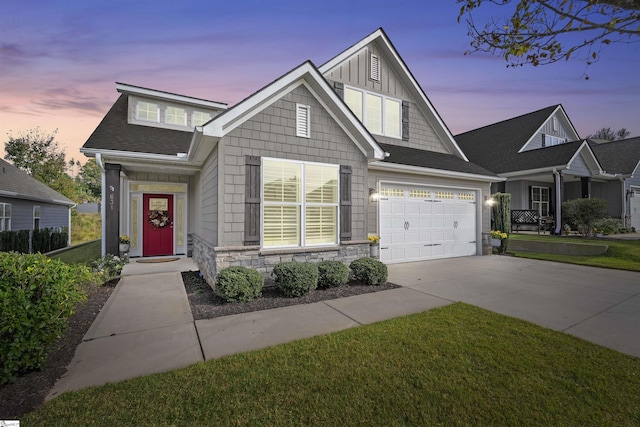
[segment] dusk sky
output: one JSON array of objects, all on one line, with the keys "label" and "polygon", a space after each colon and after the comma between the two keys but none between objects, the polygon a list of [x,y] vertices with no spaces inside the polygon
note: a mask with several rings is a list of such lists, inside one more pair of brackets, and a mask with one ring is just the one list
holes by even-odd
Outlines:
[{"label": "dusk sky", "polygon": [[463,55],[470,45],[465,23],[457,23],[459,6],[454,0],[444,1],[263,1],[184,1],[1,0],[0,9],[0,157],[11,130],[14,135],[38,126],[47,133],[59,128],[57,139],[69,158],[88,160],[78,151],[118,96],[115,81],[227,103],[231,106],[308,59],[318,66],[382,26],[450,130],[456,134],[561,102],[582,138],[602,127],[627,128],[633,136],[640,136],[640,43],[612,45],[602,52],[600,61],[586,70],[591,80],[584,80],[584,62],[570,61],[547,66],[506,68],[503,58],[482,54]]}]

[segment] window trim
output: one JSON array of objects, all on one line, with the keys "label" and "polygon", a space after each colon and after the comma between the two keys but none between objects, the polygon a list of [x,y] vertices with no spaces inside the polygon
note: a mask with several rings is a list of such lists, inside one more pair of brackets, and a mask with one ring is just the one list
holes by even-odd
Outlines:
[{"label": "window trim", "polygon": [[[296,136],[306,138],[310,138],[311,132],[311,107],[308,105],[296,103]],[[306,110],[305,123],[301,123],[300,118],[300,113]],[[304,125],[306,132],[303,131],[301,125]]]},{"label": "window trim", "polygon": [[[32,223],[33,227],[33,230],[40,230],[41,211],[41,207],[38,205],[34,205],[33,208],[33,219]],[[38,222],[38,226],[36,229],[36,219]],[[37,210],[37,215],[36,213]]]},{"label": "window trim", "polygon": [[[11,231],[11,218],[12,204],[10,203],[0,202],[0,231]],[[11,214],[7,215],[6,214],[6,209],[8,205],[10,213]],[[5,224],[7,224],[7,226],[5,229]]]},{"label": "window trim", "polygon": [[[135,114],[136,120],[153,123],[160,123],[160,105],[157,103],[147,101],[143,100],[137,100],[136,103],[135,110]],[[140,117],[140,104],[142,103],[150,105],[155,105],[156,109],[156,111],[157,119],[155,120]]]},{"label": "window trim", "polygon": [[[264,250],[272,250],[296,248],[304,249],[313,248],[334,247],[340,244],[340,179],[340,165],[336,164],[303,161],[268,157],[262,157],[260,160],[260,173],[261,177],[260,190],[260,247]],[[265,173],[265,160],[268,161],[297,164],[301,165],[301,172],[300,189],[301,193],[300,202],[271,202],[265,201],[265,193],[264,189],[265,181],[264,177]],[[266,206],[300,206],[298,228],[299,236],[299,244],[291,245],[287,245],[265,246],[264,217],[264,210]],[[338,193],[335,202],[331,203],[306,202],[306,165],[328,167],[336,169],[337,182],[336,189]],[[330,206],[335,208],[335,241],[329,243],[307,244],[306,239],[306,210],[307,206],[311,207],[322,206]]]},{"label": "window trim", "polygon": [[[179,107],[174,105],[166,105],[165,109],[164,110],[165,114],[164,121],[165,124],[171,126],[187,126],[187,109],[183,107]],[[182,123],[174,123],[170,122],[167,120],[168,116],[168,112],[170,108],[178,109],[183,111],[183,119]]]},{"label": "window trim", "polygon": [[[531,210],[537,210],[540,216],[549,216],[550,210],[550,203],[551,193],[549,187],[535,186],[531,185],[531,193],[530,197],[531,199]],[[539,200],[534,200],[534,189],[538,189],[540,194]],[[542,200],[542,195],[543,191],[547,191],[547,200],[545,201]],[[544,209],[543,208],[544,205],[546,205],[546,215],[543,214]],[[539,208],[537,209],[534,207],[536,203],[539,204]]]},{"label": "window trim", "polygon": [[[352,110],[352,111],[357,118],[362,117],[361,121],[365,127],[371,134],[385,136],[390,138],[402,140],[403,118],[403,112],[402,108],[403,102],[401,99],[396,98],[379,93],[366,90],[356,87],[348,85],[344,85],[345,97],[345,103],[346,105],[347,91],[350,90],[361,93],[361,99],[362,111],[359,113]],[[366,99],[367,94],[382,98],[381,110],[382,132],[380,133],[370,130],[367,121],[367,110]],[[387,116],[386,112],[387,106],[387,100],[396,102],[399,106],[399,118],[398,125],[399,133],[395,135],[388,134],[387,127]],[[347,107],[351,108],[347,103]]]}]

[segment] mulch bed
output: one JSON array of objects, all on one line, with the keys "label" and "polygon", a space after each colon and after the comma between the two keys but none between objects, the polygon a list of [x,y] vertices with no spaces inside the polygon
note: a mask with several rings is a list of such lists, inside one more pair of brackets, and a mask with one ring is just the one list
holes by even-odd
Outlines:
[{"label": "mulch bed", "polygon": [[[110,296],[119,280],[119,278],[98,288],[88,296],[88,300],[77,308],[75,313],[70,317],[67,330],[63,338],[53,345],[45,365],[39,370],[28,373],[18,378],[16,382],[0,386],[0,420],[19,419],[23,414],[33,411],[44,403],[44,399],[56,382],[65,372],[85,334]],[[308,295],[296,298],[282,297],[274,286],[268,281],[261,297],[246,303],[226,303],[214,294],[213,290],[197,272],[183,272],[182,276],[193,314],[194,320],[207,319],[236,314],[288,306],[313,303],[333,299],[397,288],[396,284],[388,283],[377,286],[364,285],[356,281],[351,281],[346,285],[334,288],[311,291]]]},{"label": "mulch bed", "polygon": [[245,303],[226,303],[220,297],[216,296],[211,288],[198,272],[183,272],[182,276],[192,310],[194,320],[208,319],[230,315],[270,309],[301,304],[306,304],[346,297],[398,288],[399,286],[388,282],[382,285],[372,286],[363,284],[357,281],[350,281],[346,285],[327,289],[317,289],[302,297],[292,298],[282,296],[274,286],[272,281],[266,281],[262,293],[262,297]]}]

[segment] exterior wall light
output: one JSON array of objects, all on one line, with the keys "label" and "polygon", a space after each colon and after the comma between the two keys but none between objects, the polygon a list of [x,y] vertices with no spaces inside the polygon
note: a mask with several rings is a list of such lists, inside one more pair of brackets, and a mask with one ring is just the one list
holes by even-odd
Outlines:
[{"label": "exterior wall light", "polygon": [[369,188],[369,198],[371,202],[377,202],[379,198],[379,193],[373,188]]}]

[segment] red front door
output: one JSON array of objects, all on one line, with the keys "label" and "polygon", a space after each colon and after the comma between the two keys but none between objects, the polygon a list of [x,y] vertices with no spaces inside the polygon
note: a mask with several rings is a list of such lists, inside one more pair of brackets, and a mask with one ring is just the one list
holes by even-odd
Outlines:
[{"label": "red front door", "polygon": [[144,215],[143,222],[143,256],[173,255],[173,195],[151,194],[143,194]]}]

